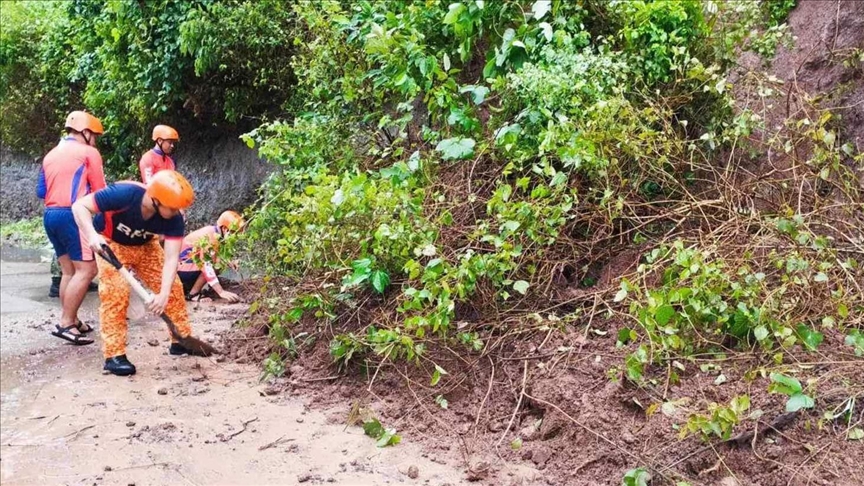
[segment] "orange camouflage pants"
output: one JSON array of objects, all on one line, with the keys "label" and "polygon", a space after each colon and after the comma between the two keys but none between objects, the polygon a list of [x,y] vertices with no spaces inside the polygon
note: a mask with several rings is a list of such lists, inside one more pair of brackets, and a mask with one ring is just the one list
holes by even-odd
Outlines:
[{"label": "orange camouflage pants", "polygon": [[[128,328],[127,321],[127,313],[131,289],[122,275],[112,266],[101,258],[97,258],[99,274],[99,289],[100,305],[99,314],[103,353],[106,359],[125,354]],[[109,246],[125,267],[131,271],[152,291],[158,292],[161,286],[162,271],[164,260],[164,252],[157,239],[153,239],[147,244],[140,246],[126,246],[108,241]],[[170,295],[165,311],[174,323],[180,335],[185,337],[192,334],[185,300],[180,279],[175,276]]]}]

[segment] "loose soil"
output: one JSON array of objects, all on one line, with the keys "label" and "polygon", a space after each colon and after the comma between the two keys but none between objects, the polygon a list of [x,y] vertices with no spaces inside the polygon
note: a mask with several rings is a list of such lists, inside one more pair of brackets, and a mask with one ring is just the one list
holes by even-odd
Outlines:
[{"label": "loose soil", "polygon": [[[128,354],[139,373],[129,379],[102,374],[100,344],[74,347],[48,334],[59,312],[58,301],[46,297],[50,278],[48,263],[1,262],[2,313],[0,359],[0,482],[5,485],[114,484],[158,485],[181,484],[331,484],[354,485],[416,484],[463,484],[462,474],[449,453],[424,454],[411,430],[400,431],[404,441],[395,447],[381,449],[359,428],[344,425],[352,402],[333,400],[328,407],[310,407],[314,401],[292,394],[275,395],[267,383],[259,383],[260,369],[250,364],[239,364],[219,358],[172,357],[167,352],[169,342],[164,325],[132,306]],[[193,328],[199,337],[215,341],[245,311],[246,305],[203,302],[192,307]],[[80,316],[97,327],[97,295],[89,293]],[[411,467],[417,467],[418,479],[406,475]]]}]

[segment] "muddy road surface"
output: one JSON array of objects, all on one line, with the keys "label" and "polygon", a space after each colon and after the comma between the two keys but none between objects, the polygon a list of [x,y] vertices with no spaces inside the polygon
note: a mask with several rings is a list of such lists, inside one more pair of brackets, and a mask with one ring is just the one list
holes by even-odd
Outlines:
[{"label": "muddy road surface", "polygon": [[[380,449],[359,427],[346,427],[343,423],[351,404],[329,410],[310,410],[299,396],[269,395],[256,367],[213,358],[175,357],[168,354],[169,339],[163,324],[132,306],[127,354],[138,370],[135,376],[122,378],[103,374],[98,328],[94,345],[75,347],[49,334],[59,316],[59,301],[46,297],[50,279],[48,263],[3,261],[0,270],[2,322],[0,335],[0,481],[4,485],[226,485],[327,484],[356,485],[415,484],[432,485],[463,484],[463,475],[456,465],[431,461],[408,436],[398,446]],[[242,304],[201,303],[191,307],[194,334],[213,341],[244,309]],[[79,316],[85,321],[98,327],[96,293],[89,293]]]}]

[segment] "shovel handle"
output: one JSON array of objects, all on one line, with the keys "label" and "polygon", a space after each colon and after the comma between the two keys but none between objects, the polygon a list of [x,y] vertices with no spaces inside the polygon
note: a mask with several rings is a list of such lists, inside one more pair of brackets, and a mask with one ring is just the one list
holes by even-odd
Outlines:
[{"label": "shovel handle", "polygon": [[145,304],[149,304],[154,297],[153,293],[146,288],[141,282],[126,269],[108,245],[102,245],[99,255],[115,268],[124,278],[129,284],[133,291],[143,300]]}]

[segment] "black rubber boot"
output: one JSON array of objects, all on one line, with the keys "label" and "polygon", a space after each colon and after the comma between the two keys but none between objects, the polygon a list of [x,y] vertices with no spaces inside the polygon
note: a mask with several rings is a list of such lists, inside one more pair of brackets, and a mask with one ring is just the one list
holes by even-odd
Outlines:
[{"label": "black rubber boot", "polygon": [[134,375],[136,372],[136,368],[127,358],[125,354],[106,359],[103,369],[115,375],[122,376]]},{"label": "black rubber boot", "polygon": [[90,292],[94,292],[98,291],[98,283],[94,282],[91,281],[88,287],[87,291]]},{"label": "black rubber boot", "polygon": [[60,283],[62,277],[58,276],[52,276],[52,283],[48,294],[50,298],[58,298],[60,291]]}]

